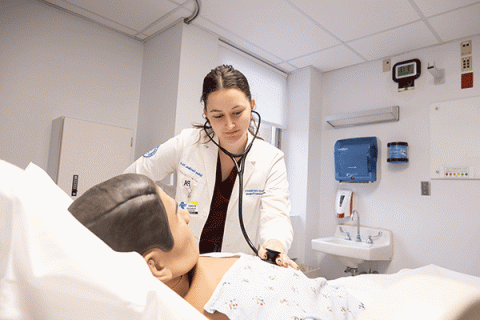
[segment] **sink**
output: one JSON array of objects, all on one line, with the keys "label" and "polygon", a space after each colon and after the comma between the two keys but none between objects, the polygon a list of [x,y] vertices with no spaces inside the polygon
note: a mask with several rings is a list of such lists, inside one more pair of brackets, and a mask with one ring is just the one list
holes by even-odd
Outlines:
[{"label": "sink", "polygon": [[[359,264],[365,261],[387,260],[391,260],[393,255],[392,236],[391,232],[387,230],[365,227],[360,227],[361,242],[356,242],[357,231],[357,227],[353,225],[337,225],[334,236],[315,239],[312,240],[312,249],[321,252],[337,256],[342,263],[352,268],[357,268]],[[344,232],[348,232],[353,240],[345,240],[345,234],[340,231],[341,227]],[[370,235],[372,238],[373,244],[366,243]]]}]

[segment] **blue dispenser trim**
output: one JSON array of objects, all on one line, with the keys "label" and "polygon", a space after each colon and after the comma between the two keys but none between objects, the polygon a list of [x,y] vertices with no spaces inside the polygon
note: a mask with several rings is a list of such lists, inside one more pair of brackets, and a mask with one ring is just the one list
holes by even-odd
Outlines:
[{"label": "blue dispenser trim", "polygon": [[334,148],[335,168],[335,178],[337,181],[348,182],[376,182],[378,147],[376,137],[364,137],[362,138],[357,138],[338,140],[335,144]]}]

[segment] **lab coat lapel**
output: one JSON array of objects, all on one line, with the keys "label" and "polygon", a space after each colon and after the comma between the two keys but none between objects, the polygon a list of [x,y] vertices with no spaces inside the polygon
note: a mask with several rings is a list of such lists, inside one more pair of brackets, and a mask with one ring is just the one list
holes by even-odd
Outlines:
[{"label": "lab coat lapel", "polygon": [[[255,164],[257,160],[256,146],[254,142],[249,153],[247,154],[246,159],[244,177],[244,186],[246,185],[252,175],[254,171]],[[247,146],[250,144],[253,139],[253,134],[252,136],[249,132],[248,135],[248,141]]]},{"label": "lab coat lapel", "polygon": [[[218,148],[212,141],[208,141],[204,146],[206,150],[205,156],[203,158],[206,175],[206,182],[208,190],[208,199],[212,199],[214,191],[216,178],[216,171],[218,155]],[[218,142],[218,137],[215,135],[214,140]]]}]

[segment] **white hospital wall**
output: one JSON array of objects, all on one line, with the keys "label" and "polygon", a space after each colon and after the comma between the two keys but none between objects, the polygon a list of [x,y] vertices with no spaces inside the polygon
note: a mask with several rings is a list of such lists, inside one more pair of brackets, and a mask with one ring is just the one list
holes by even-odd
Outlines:
[{"label": "white hospital wall", "polygon": [[174,135],[175,130],[176,104],[178,93],[178,80],[179,76],[182,30],[181,24],[177,24],[149,41],[145,43],[143,61],[141,83],[140,100],[137,123],[135,153],[134,160],[155,147],[161,142],[159,137],[170,137]]},{"label": "white hospital wall", "polygon": [[[320,147],[308,148],[308,168],[321,165],[321,173],[315,177],[320,180],[320,187],[315,190],[317,197],[308,198],[306,218],[307,226],[311,216],[318,216],[319,221],[315,227],[306,230],[305,253],[301,255],[301,249],[293,248],[300,253],[299,260],[315,266],[321,266],[322,274],[329,278],[342,276],[345,268],[333,257],[312,251],[309,241],[314,238],[331,236],[337,223],[334,213],[334,199],[338,184],[334,179],[333,145],[337,140],[352,137],[375,136],[379,138],[379,180],[372,184],[357,184],[346,186],[354,191],[357,195],[355,208],[359,211],[362,225],[390,229],[394,234],[394,256],[391,262],[372,262],[372,268],[382,272],[392,273],[404,268],[411,268],[433,264],[480,277],[480,245],[478,229],[480,225],[480,210],[478,204],[480,197],[480,180],[460,181],[430,180],[430,150],[429,105],[436,102],[480,95],[478,80],[479,69],[474,62],[474,88],[462,90],[460,84],[460,41],[416,51],[392,58],[391,64],[418,57],[422,63],[422,76],[415,81],[415,91],[397,92],[397,84],[392,81],[391,72],[382,73],[382,61],[375,61],[322,74],[321,98],[322,119],[328,115],[400,105],[400,122],[335,129],[322,120],[315,124],[309,123],[309,135],[302,136],[303,143],[309,145],[313,132],[319,131]],[[387,142],[406,141],[409,145],[409,164],[395,165],[386,162]],[[433,85],[433,78],[426,70],[427,64],[435,62],[437,67],[445,70],[445,85]],[[473,61],[480,61],[480,37],[473,37]],[[421,196],[420,181],[431,181],[431,196]],[[290,179],[296,179],[298,170],[305,178],[304,168],[289,168]],[[294,150],[288,150],[288,161],[297,156],[293,154]],[[367,272],[370,266],[366,263],[359,267]],[[300,75],[304,70],[291,74],[290,79]],[[300,191],[292,190],[292,196]],[[288,108],[296,108],[291,103]],[[305,214],[297,212],[300,217]],[[471,147],[479,148],[480,144]]]},{"label": "white hospital wall", "polygon": [[185,24],[180,21],[169,29],[148,40],[145,44],[145,50],[143,64],[140,104],[138,117],[136,141],[135,159],[177,134],[183,129],[192,127],[193,123],[203,123],[202,108],[200,101],[203,79],[207,73],[218,64],[218,39],[211,34],[194,26]]},{"label": "white hospital wall", "polygon": [[323,76],[319,71],[313,68],[305,68],[288,76],[288,93],[287,128],[284,133],[284,149],[286,153],[286,162],[292,211],[291,219],[294,230],[294,239],[289,254],[291,258],[296,258],[303,263],[305,254],[309,252],[308,245],[310,241],[309,234],[316,234],[317,226],[321,219],[320,214],[315,214],[318,210],[318,191],[322,183],[321,174],[321,167],[317,152],[321,147],[321,128],[318,124],[321,120],[321,114],[322,80]]},{"label": "white hospital wall", "polygon": [[219,64],[218,52],[219,44],[218,37],[195,26],[181,23],[182,29],[182,49],[181,53],[178,88],[180,93],[177,99],[177,111],[175,125],[175,134],[179,134],[182,129],[192,127],[193,123],[202,124],[205,122],[203,116],[203,106],[200,100],[202,94],[203,80],[206,75]]},{"label": "white hospital wall", "polygon": [[47,168],[52,122],[53,119],[64,116],[135,129],[137,121],[142,66],[143,44],[125,36],[36,1],[30,0],[1,0],[0,8],[0,158],[23,168],[31,161],[44,169]]}]

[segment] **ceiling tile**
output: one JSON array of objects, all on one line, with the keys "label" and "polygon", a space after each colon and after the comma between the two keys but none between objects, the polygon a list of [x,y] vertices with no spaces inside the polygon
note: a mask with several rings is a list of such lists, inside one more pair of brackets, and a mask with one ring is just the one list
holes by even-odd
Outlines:
[{"label": "ceiling tile", "polygon": [[413,0],[421,11],[423,15],[427,17],[458,8],[477,2],[479,0],[461,0],[449,1],[427,0]]},{"label": "ceiling tile", "polygon": [[435,37],[425,24],[424,22],[420,21],[414,23],[371,36],[350,42],[347,44],[353,49],[369,60],[374,60],[386,57],[397,55],[420,48],[438,44],[438,42]]},{"label": "ceiling tile", "polygon": [[266,0],[262,1],[252,0],[237,1],[233,0],[210,0],[203,1],[201,15],[215,24],[258,46],[269,52],[273,52],[282,59],[286,60],[333,46],[340,43],[319,27],[309,19],[305,19],[304,15],[296,10],[292,10],[292,6],[283,0]]},{"label": "ceiling tile", "polygon": [[420,19],[420,17],[411,5],[408,0],[398,0],[394,1],[376,0],[363,1],[353,0],[332,1],[328,0],[288,0],[328,30],[343,41],[347,41],[359,38],[403,25],[414,21]]},{"label": "ceiling tile", "polygon": [[464,8],[430,18],[428,21],[443,41],[449,41],[473,35],[480,34],[480,3],[475,5]]},{"label": "ceiling tile", "polygon": [[360,57],[354,52],[344,45],[340,45],[325,50],[296,59],[291,60],[288,62],[298,68],[302,68],[307,66],[312,65],[323,72],[341,68],[352,65],[364,62],[366,61]]},{"label": "ceiling tile", "polygon": [[86,10],[93,12],[105,18],[138,31],[142,30],[158,19],[177,7],[175,4],[167,0],[148,0],[126,1],[104,0],[69,0],[68,2]]},{"label": "ceiling tile", "polygon": [[193,24],[201,27],[207,30],[212,32],[228,42],[234,46],[244,50],[273,63],[273,64],[277,64],[283,61],[283,60],[276,56],[264,50],[260,47],[239,37],[235,34],[223,28],[200,16],[194,20]]}]

